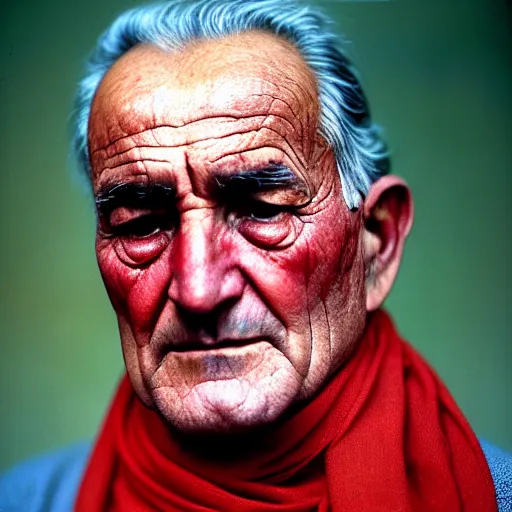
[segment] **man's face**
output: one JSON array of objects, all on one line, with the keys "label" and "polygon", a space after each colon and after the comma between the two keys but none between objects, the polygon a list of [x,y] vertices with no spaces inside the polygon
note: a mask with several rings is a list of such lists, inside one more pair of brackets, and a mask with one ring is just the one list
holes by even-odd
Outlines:
[{"label": "man's face", "polygon": [[361,335],[366,320],[364,266],[360,233],[361,213],[350,213],[344,202],[332,152],[318,134],[319,106],[314,78],[297,51],[287,43],[267,34],[254,32],[210,42],[195,43],[180,53],[166,53],[152,46],[140,46],[125,54],[106,75],[94,100],[89,127],[92,182],[98,206],[97,256],[101,273],[118,318],[126,366],[137,393],[147,405],[158,410],[173,425],[185,431],[235,431],[268,423],[280,417],[291,405],[311,398],[342,363]]}]

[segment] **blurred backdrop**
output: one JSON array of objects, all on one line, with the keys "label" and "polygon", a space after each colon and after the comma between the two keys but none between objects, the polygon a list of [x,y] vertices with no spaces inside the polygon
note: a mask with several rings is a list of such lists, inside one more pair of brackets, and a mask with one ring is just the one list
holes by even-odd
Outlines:
[{"label": "blurred backdrop", "polygon": [[[443,377],[478,434],[512,451],[512,255],[512,33],[508,0],[399,0],[367,2],[355,1],[316,2],[334,16],[347,39],[347,50],[358,66],[376,119],[385,129],[385,136],[393,152],[393,170],[410,182],[416,201],[416,222],[398,281],[387,304],[403,334],[421,351]],[[20,0],[2,3],[0,14],[0,242],[1,301],[0,316],[0,470],[20,459],[95,434],[123,368],[116,323],[96,266],[94,251],[94,219],[91,201],[79,186],[69,154],[67,124],[75,86],[81,74],[82,65],[97,36],[118,13],[136,3],[130,0],[89,0],[85,2]]]}]

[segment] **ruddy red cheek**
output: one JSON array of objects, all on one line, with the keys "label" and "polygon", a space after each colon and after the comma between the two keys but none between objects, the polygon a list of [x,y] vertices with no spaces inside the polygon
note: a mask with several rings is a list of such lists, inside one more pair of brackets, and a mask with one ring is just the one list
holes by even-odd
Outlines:
[{"label": "ruddy red cheek", "polygon": [[152,328],[155,317],[159,312],[159,307],[168,287],[169,265],[169,258],[165,257],[165,248],[170,240],[164,235],[141,240],[111,240],[98,244],[97,253],[99,266],[109,297],[116,312],[128,322],[137,339],[137,343],[142,345],[147,343],[147,337]]},{"label": "ruddy red cheek", "polygon": [[168,245],[169,239],[166,234],[162,233],[157,234],[146,238],[121,238],[115,242],[114,247],[117,255],[122,262],[131,267],[137,267],[148,264],[159,256]]}]

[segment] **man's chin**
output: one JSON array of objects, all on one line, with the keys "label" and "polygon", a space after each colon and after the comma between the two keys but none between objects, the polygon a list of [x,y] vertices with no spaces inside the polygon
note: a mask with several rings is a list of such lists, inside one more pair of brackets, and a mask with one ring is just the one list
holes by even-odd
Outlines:
[{"label": "man's chin", "polygon": [[[185,433],[207,434],[212,433],[242,433],[266,425],[275,421],[290,407],[298,393],[297,385],[292,386],[277,382],[271,383],[259,382],[254,385],[242,380],[234,379],[214,380],[198,384],[182,399],[178,399],[176,390],[169,386],[158,388],[153,391],[154,402],[159,412],[168,423],[175,428]],[[269,379],[274,381],[275,375]]]},{"label": "man's chin", "polygon": [[267,342],[262,341],[244,346],[201,351],[177,352],[169,352],[160,363],[149,381],[149,392],[153,404],[170,425],[184,432],[238,432],[270,423],[278,419],[296,399],[299,394],[302,382],[293,366],[283,353]]}]

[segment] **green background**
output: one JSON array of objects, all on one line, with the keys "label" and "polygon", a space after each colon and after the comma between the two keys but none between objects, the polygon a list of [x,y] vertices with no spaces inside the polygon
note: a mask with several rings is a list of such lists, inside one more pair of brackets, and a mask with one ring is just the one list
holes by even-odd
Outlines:
[{"label": "green background", "polygon": [[[421,351],[443,377],[478,434],[512,451],[511,232],[512,47],[510,7],[505,0],[396,1],[358,2],[320,2],[337,20],[348,41],[348,51],[359,67],[376,120],[383,126],[394,156],[394,172],[406,178],[416,198],[416,224],[407,246],[403,267],[388,303],[402,333]],[[20,0],[2,3],[0,40],[0,267],[1,271],[0,346],[0,470],[24,457],[94,435],[123,367],[115,318],[103,288],[94,257],[94,220],[90,201],[79,186],[69,154],[67,124],[73,94],[85,57],[99,34],[119,11],[136,3],[118,0],[89,0],[85,2]]]}]

